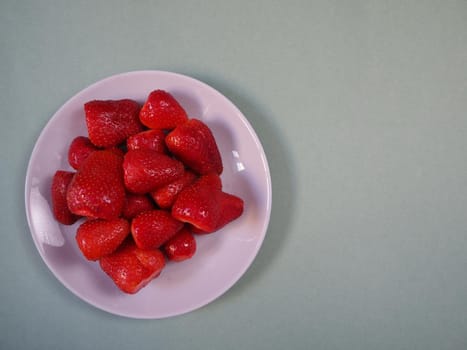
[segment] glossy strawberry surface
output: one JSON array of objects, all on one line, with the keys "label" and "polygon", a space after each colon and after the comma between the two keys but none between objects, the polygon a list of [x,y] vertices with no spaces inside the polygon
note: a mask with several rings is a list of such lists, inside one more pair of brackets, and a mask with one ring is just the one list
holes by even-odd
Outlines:
[{"label": "glossy strawberry surface", "polygon": [[141,110],[139,116],[142,123],[146,126],[152,129],[172,129],[185,122],[188,118],[187,113],[180,104],[168,91],[158,89],[151,92]]},{"label": "glossy strawberry surface", "polygon": [[139,249],[132,240],[127,240],[113,253],[103,257],[98,261],[101,268],[113,281],[118,288],[122,291],[129,294],[134,294],[147,285],[150,281],[159,276],[162,270],[165,266],[165,258],[162,252],[158,249],[146,250]]},{"label": "glossy strawberry surface", "polygon": [[183,226],[183,223],[173,218],[169,211],[161,210],[153,210],[151,211],[147,211],[140,214],[133,219],[131,225],[131,232],[135,242],[138,247],[144,249],[149,249],[158,248],[177,233]]},{"label": "glossy strawberry surface", "polygon": [[77,230],[76,239],[78,246],[85,257],[89,260],[96,260],[115,251],[129,234],[130,230],[130,225],[128,221],[121,218],[111,220],[95,219],[88,220],[81,224]]},{"label": "glossy strawberry surface", "polygon": [[171,153],[173,154],[196,173],[201,175],[213,172],[221,174],[223,170],[223,166],[221,156],[216,141],[212,132],[208,126],[200,120],[194,118],[178,126],[166,136],[166,144]]},{"label": "glossy strawberry surface", "polygon": [[220,190],[210,185],[203,181],[203,176],[201,178],[185,188],[180,192],[172,207],[171,212],[174,218],[183,222],[188,223],[201,230],[208,232],[215,230],[221,214],[219,199]]},{"label": "glossy strawberry surface", "polygon": [[159,207],[165,209],[170,209],[178,195],[182,190],[185,187],[192,183],[196,179],[196,175],[190,171],[185,171],[182,177],[164,186],[159,188],[151,193],[152,197]]},{"label": "glossy strawberry surface", "polygon": [[104,150],[102,151],[97,151],[89,155],[73,178],[68,188],[67,195],[67,200],[68,206],[71,212],[77,215],[93,218],[113,219],[119,217],[122,211],[125,201],[125,190],[123,182],[122,165],[123,160],[121,156],[110,150]]},{"label": "glossy strawberry surface", "polygon": [[184,172],[184,167],[182,163],[164,154],[149,150],[130,150],[125,154],[123,163],[124,177],[124,182],[126,187],[130,192],[137,193],[146,193],[154,190],[159,187],[163,186],[181,177]]},{"label": "glossy strawberry surface", "polygon": [[155,209],[155,204],[149,196],[145,194],[137,194],[127,193],[124,207],[122,212],[122,216],[130,220],[142,212]]},{"label": "glossy strawberry surface", "polygon": [[68,152],[68,161],[71,167],[78,169],[84,160],[92,153],[99,149],[94,145],[92,144],[88,137],[82,136],[77,136],[71,143]]},{"label": "glossy strawberry surface", "polygon": [[128,99],[120,100],[95,100],[87,102],[84,106],[87,127],[89,138],[94,145],[106,148],[116,146],[125,141],[128,137],[140,132],[143,130],[143,126],[139,120],[140,105],[135,101]]},{"label": "glossy strawberry surface", "polygon": [[58,170],[55,173],[52,180],[51,192],[52,208],[55,219],[59,222],[65,225],[70,225],[74,223],[78,220],[79,216],[74,214],[69,210],[67,200],[66,198],[69,185],[74,176],[74,172]]},{"label": "glossy strawberry surface", "polygon": [[127,150],[136,150],[140,149],[153,150],[160,153],[165,153],[167,149],[165,143],[165,133],[160,129],[153,129],[149,130],[144,131],[129,137],[126,142]]},{"label": "glossy strawberry surface", "polygon": [[240,217],[243,213],[244,209],[244,201],[239,197],[229,193],[221,192],[219,195],[220,217],[215,229],[215,231],[220,229],[229,223]]},{"label": "glossy strawberry surface", "polygon": [[186,228],[182,228],[176,235],[167,241],[164,245],[164,251],[169,260],[178,262],[186,260],[191,258],[194,256],[197,247],[195,238],[191,232]]}]

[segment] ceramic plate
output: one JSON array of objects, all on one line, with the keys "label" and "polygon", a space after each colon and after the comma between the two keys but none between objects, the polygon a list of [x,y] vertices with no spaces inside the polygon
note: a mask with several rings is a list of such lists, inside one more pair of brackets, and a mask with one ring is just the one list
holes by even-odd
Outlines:
[{"label": "ceramic plate", "polygon": [[[267,161],[261,144],[255,132],[243,114],[225,97],[217,91],[204,83],[187,76],[163,71],[138,71],[116,75],[97,82],[75,95],[56,112],[42,131],[35,145],[30,159],[26,177],[25,191],[26,213],[33,240],[43,260],[60,282],[80,298],[100,309],[118,315],[136,318],[161,318],[178,315],[200,308],[222,295],[243,275],[256,256],[266,234],[271,208],[271,182]],[[169,262],[160,276],[136,294],[130,295],[122,293],[99,267],[98,263],[85,260],[77,247],[74,236],[80,221],[71,226],[60,225],[54,220],[51,210],[50,192],[51,180],[57,169],[72,170],[67,161],[68,146],[74,137],[87,134],[82,104],[90,100],[130,98],[143,103],[151,90],[166,89],[180,102],[190,116],[201,119],[211,128],[218,143],[224,165],[222,177],[224,190],[244,198],[245,208],[243,216],[212,235],[197,236],[197,252],[192,259],[178,263]]]}]

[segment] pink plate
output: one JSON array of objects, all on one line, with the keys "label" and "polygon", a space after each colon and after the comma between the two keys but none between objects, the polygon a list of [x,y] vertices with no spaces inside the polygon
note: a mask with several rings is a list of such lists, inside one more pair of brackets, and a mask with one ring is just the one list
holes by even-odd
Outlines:
[{"label": "pink plate", "polygon": [[[41,132],[33,150],[26,175],[25,196],[26,213],[33,240],[43,260],[59,281],[77,296],[96,307],[111,313],[132,318],[153,319],[174,316],[192,311],[209,303],[223,294],[243,275],[254,259],[264,239],[269,221],[271,209],[271,182],[267,160],[259,139],[244,115],[224,96],[206,84],[184,75],[160,71],[136,71],[113,76],[100,81],[79,92],[59,109]],[[118,290],[110,279],[100,270],[98,263],[86,261],[78,249],[74,238],[79,222],[71,226],[57,224],[51,212],[50,193],[51,178],[57,169],[72,170],[67,161],[67,150],[72,138],[87,134],[82,104],[93,99],[113,99],[130,98],[143,103],[151,90],[166,89],[180,102],[190,116],[200,118],[210,126],[218,143],[224,164],[222,178],[225,191],[238,195],[245,200],[245,211],[241,217],[212,235],[197,236],[198,251],[192,259],[178,263],[169,263],[158,278],[134,295],[127,295]]]}]

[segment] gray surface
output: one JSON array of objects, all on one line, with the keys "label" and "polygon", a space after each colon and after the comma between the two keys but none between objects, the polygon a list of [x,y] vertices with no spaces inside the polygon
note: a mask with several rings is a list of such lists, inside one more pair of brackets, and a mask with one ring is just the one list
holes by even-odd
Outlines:
[{"label": "gray surface", "polygon": [[[5,1],[0,2],[0,29],[1,187],[2,239],[0,245],[0,349],[155,349],[248,349],[467,349],[467,340],[467,106],[467,1],[343,1],[231,2],[135,1]],[[26,166],[36,138],[52,114],[71,96],[93,82],[116,73],[145,69],[169,70],[193,76],[215,87],[237,104],[255,128],[265,148],[273,177],[273,211],[267,237],[257,259],[241,280],[221,298],[199,310],[183,316],[162,320],[134,320],[114,316],[93,308],[66,290],[45,266],[35,248],[26,223],[23,197]]]}]

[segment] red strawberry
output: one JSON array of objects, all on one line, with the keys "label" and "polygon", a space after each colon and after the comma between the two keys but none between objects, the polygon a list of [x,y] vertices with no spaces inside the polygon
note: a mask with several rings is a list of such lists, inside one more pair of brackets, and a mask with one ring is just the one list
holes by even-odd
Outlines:
[{"label": "red strawberry", "polygon": [[92,153],[85,160],[73,178],[68,188],[67,195],[67,200],[68,206],[71,212],[77,215],[93,218],[112,219],[119,217],[122,211],[125,201],[125,190],[123,182],[122,165],[123,158],[111,150],[100,150]]},{"label": "red strawberry", "polygon": [[220,229],[229,223],[233,221],[242,215],[244,208],[244,203],[241,198],[231,194],[224,192],[217,193],[219,202],[220,210],[220,216],[216,226],[213,230],[209,231],[204,231],[196,227],[191,227],[191,232],[198,234],[206,234],[214,232]]},{"label": "red strawberry", "polygon": [[105,149],[108,150],[123,158],[123,157],[125,153],[122,149],[123,148],[115,147],[112,147]]},{"label": "red strawberry", "polygon": [[159,273],[153,277],[159,276],[161,263],[165,264],[165,259],[163,255],[158,253],[162,253],[161,249],[141,249],[137,247],[134,250],[135,255],[143,266],[148,269],[152,271],[157,271],[158,269]]},{"label": "red strawberry", "polygon": [[95,146],[94,146],[88,138],[84,136],[77,136],[71,143],[68,152],[68,159],[69,163],[74,169],[78,169],[83,161],[92,153],[99,149]]},{"label": "red strawberry", "polygon": [[217,190],[222,190],[222,181],[220,177],[217,173],[208,173],[198,178],[197,181],[199,185],[205,185]]},{"label": "red strawberry", "polygon": [[226,192],[222,192],[220,200],[221,202],[221,208],[222,212],[221,219],[218,225],[224,225],[236,219],[242,215],[244,208],[244,203],[243,199],[235,195]]},{"label": "red strawberry", "polygon": [[188,118],[187,114],[183,108],[171,94],[163,90],[154,90],[149,95],[140,112],[139,117],[142,124],[152,129],[172,129],[185,122]]},{"label": "red strawberry", "polygon": [[143,131],[143,126],[139,120],[139,115],[140,107],[138,103],[129,99],[121,100],[95,100],[87,102],[84,107],[89,138],[94,145],[106,148],[118,145],[124,141],[130,136]]},{"label": "red strawberry", "polygon": [[76,240],[81,251],[88,260],[96,260],[115,251],[129,234],[130,230],[130,225],[127,220],[120,218],[117,219],[109,220],[98,219],[88,220],[79,226],[76,236]]},{"label": "red strawberry", "polygon": [[171,213],[174,218],[180,221],[188,223],[203,231],[210,232],[216,229],[221,213],[219,199],[221,191],[220,189],[213,186],[201,176],[199,180],[196,181],[182,190],[177,197],[172,207]]},{"label": "red strawberry", "polygon": [[151,249],[158,248],[179,231],[184,226],[181,222],[174,219],[168,211],[160,210],[154,210],[141,213],[132,220],[131,229],[132,235],[137,246],[142,249]]},{"label": "red strawberry", "polygon": [[192,233],[186,228],[182,228],[175,236],[168,240],[164,246],[164,251],[169,260],[176,261],[178,262],[189,259],[195,254],[196,250],[196,241]]},{"label": "red strawberry", "polygon": [[128,150],[132,150],[143,149],[153,150],[160,153],[166,153],[165,139],[165,135],[163,131],[159,129],[151,129],[139,133],[129,137],[126,143]]},{"label": "red strawberry", "polygon": [[70,225],[74,223],[78,220],[79,216],[74,214],[69,210],[66,197],[68,187],[74,175],[73,172],[58,170],[54,175],[52,180],[51,193],[52,207],[54,216],[57,221],[65,225]]},{"label": "red strawberry", "polygon": [[177,196],[182,189],[193,182],[197,176],[195,174],[189,171],[185,171],[182,177],[150,193],[152,197],[157,204],[160,208],[167,209],[171,207]]},{"label": "red strawberry", "polygon": [[220,202],[220,206],[221,214],[215,230],[217,231],[229,223],[233,221],[242,215],[244,208],[244,202],[241,198],[231,194],[225,192],[221,192],[219,200]]},{"label": "red strawberry", "polygon": [[122,214],[126,219],[132,219],[139,214],[145,211],[155,209],[155,206],[151,199],[145,194],[132,194],[127,194],[125,203]]},{"label": "red strawberry", "polygon": [[165,265],[165,259],[163,254],[159,249],[149,250],[142,250],[136,247],[135,243],[131,240],[127,240],[113,253],[103,257],[99,261],[101,269],[110,277],[119,289],[126,293],[133,294],[137,292],[155,278],[159,276]]},{"label": "red strawberry", "polygon": [[211,131],[207,125],[198,119],[190,119],[185,123],[178,126],[166,136],[166,144],[169,150],[187,166],[197,173],[203,175],[211,172],[215,172],[221,175],[223,168],[222,161],[216,141]]},{"label": "red strawberry", "polygon": [[130,192],[137,193],[146,193],[154,190],[159,187],[163,186],[181,177],[184,172],[184,167],[182,163],[164,154],[149,150],[130,150],[125,154],[123,163],[124,175],[124,182],[126,187]]}]

